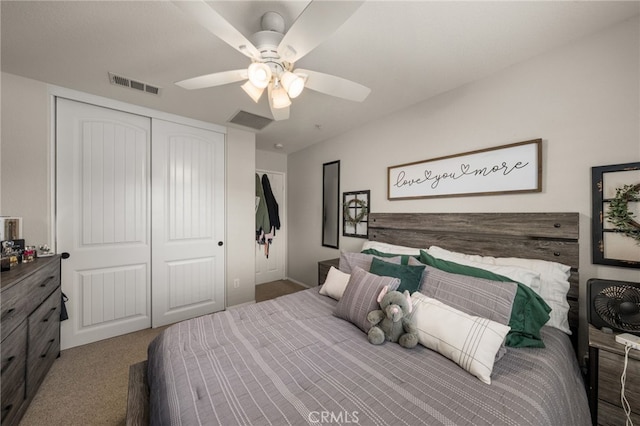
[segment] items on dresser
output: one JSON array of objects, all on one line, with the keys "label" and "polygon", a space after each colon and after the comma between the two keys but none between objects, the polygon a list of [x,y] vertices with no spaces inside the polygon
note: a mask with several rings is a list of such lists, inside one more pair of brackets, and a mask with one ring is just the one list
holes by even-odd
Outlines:
[{"label": "items on dresser", "polygon": [[18,217],[0,216],[0,241],[5,240],[12,240],[22,238],[22,218]]},{"label": "items on dresser", "polygon": [[20,264],[8,271],[2,273],[1,290],[1,314],[0,323],[2,339],[1,345],[1,425],[17,425],[55,359],[60,354],[60,314],[61,300],[60,277],[60,256],[56,255],[45,258],[37,258],[33,262]]},{"label": "items on dresser", "polygon": [[[621,333],[614,333],[606,329],[601,330],[589,324],[590,399],[591,410],[594,424],[601,425],[625,425],[627,417],[623,407],[621,378],[625,369],[625,345],[617,342],[615,336]],[[634,425],[640,425],[640,351],[633,349],[629,349],[626,364],[624,395],[631,410],[630,417]]]}]

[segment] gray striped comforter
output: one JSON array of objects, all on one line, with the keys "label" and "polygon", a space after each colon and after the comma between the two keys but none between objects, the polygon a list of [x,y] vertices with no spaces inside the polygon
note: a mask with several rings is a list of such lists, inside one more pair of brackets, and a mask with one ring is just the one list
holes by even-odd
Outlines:
[{"label": "gray striped comforter", "polygon": [[366,334],[350,323],[332,315],[337,301],[318,294],[317,287],[273,300],[184,321],[167,329],[150,344],[148,357],[152,425],[326,425],[330,424],[389,425],[589,425],[590,421],[587,399],[582,380],[569,339],[561,331],[547,327],[542,330],[546,349],[510,349],[494,366],[491,385],[486,385],[451,361],[420,345],[411,351],[389,342],[379,347],[368,343]]}]

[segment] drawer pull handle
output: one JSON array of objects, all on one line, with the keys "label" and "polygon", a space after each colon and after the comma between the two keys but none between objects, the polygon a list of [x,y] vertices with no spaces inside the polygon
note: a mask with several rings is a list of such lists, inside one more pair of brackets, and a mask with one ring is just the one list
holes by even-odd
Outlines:
[{"label": "drawer pull handle", "polygon": [[2,408],[2,414],[1,421],[4,422],[4,421],[12,409],[13,408],[13,404],[10,404]]},{"label": "drawer pull handle", "polygon": [[43,354],[40,355],[41,358],[46,358],[51,347],[55,341],[55,339],[50,339],[52,340],[49,340],[48,344]]},{"label": "drawer pull handle", "polygon": [[15,311],[15,308],[11,308],[4,312],[1,318],[1,320],[4,320]]},{"label": "drawer pull handle", "polygon": [[57,309],[57,307],[52,307],[54,308],[51,308],[48,314],[42,320],[42,322],[48,322],[51,316]]},{"label": "drawer pull handle", "polygon": [[0,374],[4,374],[4,373],[13,362],[15,360],[15,356],[10,356],[7,360],[5,364],[0,371]]},{"label": "drawer pull handle", "polygon": [[55,278],[54,276],[48,276],[40,285],[40,287],[46,287],[47,283]]}]

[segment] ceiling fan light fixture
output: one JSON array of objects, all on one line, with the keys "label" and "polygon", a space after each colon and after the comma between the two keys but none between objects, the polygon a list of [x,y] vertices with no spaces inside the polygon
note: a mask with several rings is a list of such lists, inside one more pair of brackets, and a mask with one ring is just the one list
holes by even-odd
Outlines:
[{"label": "ceiling fan light fixture", "polygon": [[281,85],[276,85],[278,86],[274,86],[271,92],[271,100],[273,108],[278,109],[287,107],[291,105],[291,102],[289,97],[284,89]]},{"label": "ceiling fan light fixture", "polygon": [[266,88],[270,81],[272,76],[272,72],[270,67],[266,63],[254,62],[249,66],[248,71],[248,76],[249,80],[256,88],[261,89]]},{"label": "ceiling fan light fixture", "polygon": [[303,90],[305,85],[304,79],[297,75],[289,71],[283,73],[281,79],[282,85],[288,94],[289,97],[293,99],[299,96]]},{"label": "ceiling fan light fixture", "polygon": [[258,103],[264,91],[264,88],[258,88],[251,83],[251,81],[246,81],[241,87],[251,98],[255,103]]}]

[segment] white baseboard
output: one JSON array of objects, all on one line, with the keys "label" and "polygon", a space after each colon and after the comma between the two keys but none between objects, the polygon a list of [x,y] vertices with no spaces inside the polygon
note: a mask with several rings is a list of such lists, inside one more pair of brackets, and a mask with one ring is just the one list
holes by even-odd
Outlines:
[{"label": "white baseboard", "polygon": [[316,286],[311,286],[307,284],[296,280],[288,277],[284,278],[289,281],[293,282],[307,288],[311,288]]}]

